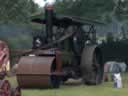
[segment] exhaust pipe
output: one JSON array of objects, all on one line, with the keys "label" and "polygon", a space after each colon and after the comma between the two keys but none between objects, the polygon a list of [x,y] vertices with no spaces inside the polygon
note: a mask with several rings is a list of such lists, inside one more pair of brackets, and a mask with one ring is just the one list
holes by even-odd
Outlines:
[{"label": "exhaust pipe", "polygon": [[53,31],[53,5],[47,4],[45,7],[45,11],[46,25],[46,31],[47,39],[47,43],[50,43],[52,41]]}]

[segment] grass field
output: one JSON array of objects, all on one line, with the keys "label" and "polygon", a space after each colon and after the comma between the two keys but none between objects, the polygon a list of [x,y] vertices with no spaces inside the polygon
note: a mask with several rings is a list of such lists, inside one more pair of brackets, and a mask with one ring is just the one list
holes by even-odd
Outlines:
[{"label": "grass field", "polygon": [[[94,86],[88,86],[84,85],[79,82],[73,81],[74,83],[71,84],[71,82],[69,82],[65,85],[60,85],[62,86],[58,89],[30,89],[22,90],[22,96],[128,96],[128,74],[122,74],[123,78],[123,88],[119,89],[113,88],[113,82],[109,82],[101,84],[102,85]],[[13,87],[14,86],[16,85],[16,79],[14,76],[13,78],[9,78],[10,81]]]}]

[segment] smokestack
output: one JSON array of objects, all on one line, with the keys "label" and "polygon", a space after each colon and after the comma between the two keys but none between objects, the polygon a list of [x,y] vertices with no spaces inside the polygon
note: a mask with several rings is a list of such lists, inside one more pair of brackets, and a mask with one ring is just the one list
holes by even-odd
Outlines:
[{"label": "smokestack", "polygon": [[46,23],[46,27],[47,41],[48,43],[52,41],[53,31],[53,5],[49,4],[46,4],[45,9],[45,15]]}]

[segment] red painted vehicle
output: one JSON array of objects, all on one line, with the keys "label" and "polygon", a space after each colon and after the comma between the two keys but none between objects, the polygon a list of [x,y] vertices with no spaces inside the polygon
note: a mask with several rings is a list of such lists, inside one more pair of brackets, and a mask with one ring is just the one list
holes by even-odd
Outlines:
[{"label": "red painted vehicle", "polygon": [[9,54],[10,56],[9,52],[10,54],[9,49],[7,45],[4,41],[0,41],[0,96],[21,96],[20,92],[20,88],[19,87],[13,88],[11,88],[11,85],[8,80],[4,80],[4,78],[7,74],[8,71],[9,73],[10,69],[10,63]]},{"label": "red painted vehicle", "polygon": [[0,78],[3,79],[7,72],[10,71],[10,66],[9,53],[9,49],[6,43],[2,41],[0,41]]}]

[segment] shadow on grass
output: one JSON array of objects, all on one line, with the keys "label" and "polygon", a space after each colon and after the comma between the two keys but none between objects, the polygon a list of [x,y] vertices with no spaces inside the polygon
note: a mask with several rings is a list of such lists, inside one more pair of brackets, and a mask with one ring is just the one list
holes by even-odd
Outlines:
[{"label": "shadow on grass", "polygon": [[80,79],[76,80],[72,79],[70,79],[64,83],[63,84],[63,85],[68,86],[79,86],[83,84],[82,80]]}]

